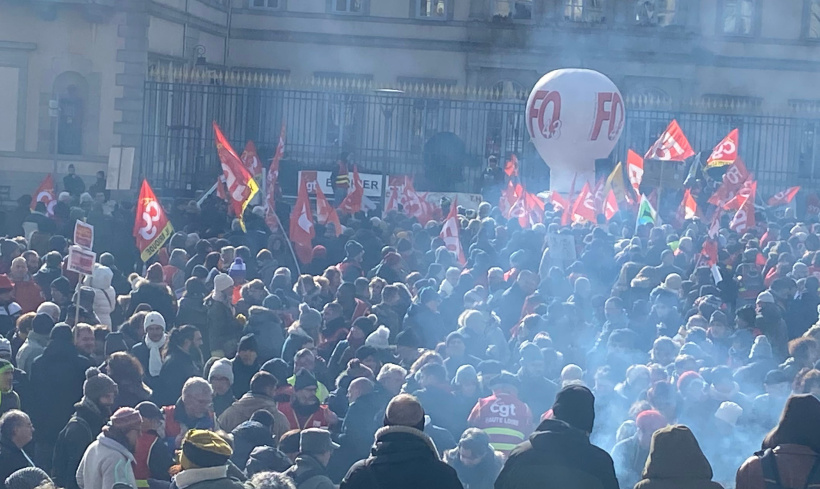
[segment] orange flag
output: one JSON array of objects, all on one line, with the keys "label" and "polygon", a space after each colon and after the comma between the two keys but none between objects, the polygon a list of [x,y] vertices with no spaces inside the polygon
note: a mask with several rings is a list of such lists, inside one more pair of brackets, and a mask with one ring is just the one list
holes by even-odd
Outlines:
[{"label": "orange flag", "polygon": [[459,237],[460,233],[460,227],[457,215],[457,197],[451,204],[449,213],[443,224],[440,235],[447,249],[455,254],[459,262],[464,265],[466,261]]},{"label": "orange flag", "polygon": [[706,164],[707,168],[713,168],[733,164],[738,157],[739,131],[738,129],[734,129],[715,147]]},{"label": "orange flag", "polygon": [[262,174],[262,165],[253,141],[249,140],[246,144],[245,148],[240,158],[244,166],[252,176],[256,177]]},{"label": "orange flag", "polygon": [[293,208],[290,218],[290,239],[294,245],[294,250],[299,260],[303,263],[310,263],[313,257],[312,244],[312,240],[315,236],[315,230],[306,181],[302,180],[298,192],[297,200]]},{"label": "orange flag", "polygon": [[45,204],[47,211],[47,215],[53,216],[53,210],[57,200],[54,188],[54,184],[52,174],[49,173],[43,180],[37,189],[31,202],[30,208],[33,210],[38,202],[42,202]]},{"label": "orange flag", "polygon": [[227,194],[229,203],[244,230],[245,229],[243,215],[245,209],[250,201],[258,191],[258,186],[229,143],[215,121],[213,125],[218,156],[221,164],[227,188]]},{"label": "orange flag", "polygon": [[337,212],[329,202],[321,189],[321,185],[317,183],[315,187],[317,210],[317,220],[319,224],[326,225],[329,223],[334,225],[335,233],[337,237],[341,234],[341,224]]},{"label": "orange flag", "polygon": [[350,190],[345,198],[339,206],[339,210],[352,215],[358,212],[362,209],[363,185],[358,172],[357,166],[353,165],[353,177]]},{"label": "orange flag", "polygon": [[773,206],[782,205],[790,203],[794,198],[799,191],[801,186],[795,186],[790,188],[783,191],[779,192],[773,196],[768,200],[768,205]]},{"label": "orange flag", "polygon": [[278,220],[275,214],[275,203],[276,187],[278,183],[279,166],[284,153],[284,149],[286,132],[286,126],[283,122],[280,132],[280,135],[276,150],[267,173],[266,178],[265,213],[265,222],[272,231],[278,227]]},{"label": "orange flag", "polygon": [[610,189],[608,194],[604,203],[604,214],[607,221],[610,221],[618,211],[619,209],[617,202],[617,199],[612,189]]},{"label": "orange flag", "polygon": [[141,261],[146,261],[157,253],[173,232],[173,227],[166,215],[161,205],[147,181],[143,180],[136,210],[134,227],[132,233],[136,240],[136,245],[140,252]]}]

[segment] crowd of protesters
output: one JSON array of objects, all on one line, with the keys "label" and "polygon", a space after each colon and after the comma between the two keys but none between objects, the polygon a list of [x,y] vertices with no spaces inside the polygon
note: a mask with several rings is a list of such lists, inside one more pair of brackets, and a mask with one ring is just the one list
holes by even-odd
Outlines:
[{"label": "crowd of protesters", "polygon": [[[176,231],[150,263],[142,264],[131,237],[134,206],[109,200],[101,174],[89,194],[73,172],[50,215],[41,203],[30,212],[28,195],[0,223],[0,380],[0,482],[10,489],[45,486],[81,489],[140,487],[188,489],[277,488],[533,488],[633,489],[730,487],[767,489],[805,487],[820,484],[820,323],[820,225],[762,208],[755,227],[739,236],[720,218],[718,266],[703,266],[700,252],[709,220],[693,218],[681,225],[635,226],[635,217],[622,212],[610,222],[561,225],[561,213],[547,208],[543,222],[522,230],[517,219],[505,220],[493,202],[458,211],[464,265],[443,244],[440,218],[423,224],[400,213],[342,216],[342,233],[317,223],[312,262],[297,264],[283,233],[265,227],[263,208],[248,209],[244,230],[214,195],[201,203],[181,201],[165,206]],[[65,267],[69,238],[77,218],[95,225],[97,261],[91,275],[82,278]],[[552,256],[548,236],[572,238],[577,259]],[[503,186],[504,177],[491,167],[486,181]],[[287,230],[288,207],[283,201],[276,207]]]}]

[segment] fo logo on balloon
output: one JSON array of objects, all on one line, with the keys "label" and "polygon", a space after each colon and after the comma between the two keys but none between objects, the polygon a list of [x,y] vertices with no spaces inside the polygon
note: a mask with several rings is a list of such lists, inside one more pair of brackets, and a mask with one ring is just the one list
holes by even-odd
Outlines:
[{"label": "fo logo on balloon", "polygon": [[620,135],[624,124],[625,116],[625,108],[619,92],[599,92],[598,97],[595,122],[590,140],[598,140],[604,121],[608,122],[607,138],[610,140],[617,140]]},{"label": "fo logo on balloon", "polygon": [[[560,138],[561,119],[561,94],[557,91],[538,90],[532,99],[528,108],[528,122],[531,134],[540,134],[547,139]],[[533,126],[533,121],[537,121],[537,132]]]}]

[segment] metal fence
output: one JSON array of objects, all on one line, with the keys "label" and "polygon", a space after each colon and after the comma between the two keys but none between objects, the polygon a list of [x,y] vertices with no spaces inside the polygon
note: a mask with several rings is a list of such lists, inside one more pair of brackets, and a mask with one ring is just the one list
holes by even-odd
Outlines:
[{"label": "metal fence", "polygon": [[[516,151],[524,174],[535,186],[543,184],[546,172],[529,139],[524,122],[525,94],[504,90],[488,90],[433,86],[403,86],[398,89],[379,89],[366,80],[316,80],[296,89],[289,80],[258,74],[177,72],[156,74],[146,84],[140,173],[162,191],[192,191],[209,188],[220,170],[214,147],[211,123],[215,119],[240,153],[246,140],[254,140],[262,160],[268,160],[274,153],[282,122],[287,124],[286,158],[299,168],[312,169],[329,168],[343,150],[351,152],[360,169],[389,174],[417,174],[432,189],[477,190],[479,176],[488,156],[495,154],[503,158]],[[809,188],[820,188],[820,140],[820,114],[813,108],[776,115],[755,115],[755,107],[691,103],[674,110],[657,106],[661,102],[627,97],[627,125],[611,160],[623,159],[628,147],[641,153],[650,146],[672,118],[676,117],[695,150],[707,152],[732,129],[738,126],[741,136],[740,154],[758,178],[763,192],[773,192],[787,185],[800,184]]]}]

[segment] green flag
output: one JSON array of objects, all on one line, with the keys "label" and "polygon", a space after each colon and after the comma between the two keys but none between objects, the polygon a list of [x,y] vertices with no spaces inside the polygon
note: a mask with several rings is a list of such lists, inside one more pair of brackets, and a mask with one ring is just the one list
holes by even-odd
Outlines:
[{"label": "green flag", "polygon": [[636,225],[636,232],[640,225],[648,223],[652,223],[654,226],[655,222],[656,224],[657,214],[655,210],[645,195],[641,194],[641,198],[637,216]]}]

